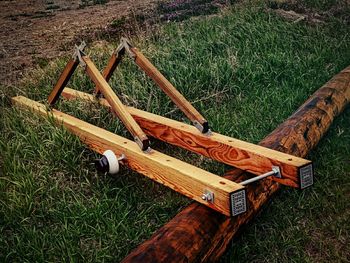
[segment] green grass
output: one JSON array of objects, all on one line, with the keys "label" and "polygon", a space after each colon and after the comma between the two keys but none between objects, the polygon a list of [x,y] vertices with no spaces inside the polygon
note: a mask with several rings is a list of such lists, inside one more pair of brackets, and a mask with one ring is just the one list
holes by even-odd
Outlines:
[{"label": "green grass", "polygon": [[[91,163],[98,156],[85,147],[78,139],[60,127],[54,127],[53,122],[10,107],[8,97],[16,94],[24,95],[39,101],[44,101],[68,59],[64,58],[51,62],[45,67],[34,72],[22,85],[12,89],[0,89],[1,106],[0,147],[2,157],[0,183],[0,261],[86,261],[90,262],[103,261],[115,262],[121,259],[189,203],[187,199],[170,190],[126,169],[114,177],[98,174]],[[132,39],[137,45],[169,79],[210,121],[213,130],[255,143],[259,141],[297,109],[299,105],[332,76],[350,64],[350,30],[335,21],[321,26],[289,23],[271,14],[266,13],[264,8],[247,6],[237,9],[233,8],[214,16],[165,24],[157,33],[142,39]],[[223,262],[239,261],[268,262],[313,262],[346,261],[349,257],[349,210],[350,136],[349,109],[334,124],[326,137],[309,157],[317,164],[315,187],[302,192],[285,188],[223,257]],[[185,120],[166,96],[147,79],[130,61],[125,61],[110,82],[125,103],[179,120]],[[96,105],[89,105],[82,102],[61,102],[56,106],[61,110],[122,135],[129,136],[119,121]],[[155,141],[154,148],[222,175],[229,168]],[[101,70],[117,42],[103,47],[94,47],[87,51]],[[93,86],[80,70],[68,86],[91,93]]]}]

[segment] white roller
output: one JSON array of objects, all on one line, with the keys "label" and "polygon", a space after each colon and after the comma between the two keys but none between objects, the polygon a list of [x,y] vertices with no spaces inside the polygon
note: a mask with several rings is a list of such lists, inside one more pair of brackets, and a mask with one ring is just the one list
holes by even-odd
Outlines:
[{"label": "white roller", "polygon": [[111,174],[117,174],[119,171],[119,161],[114,152],[110,150],[106,150],[103,154],[103,156],[105,156],[107,158],[109,166],[109,170],[108,173]]}]

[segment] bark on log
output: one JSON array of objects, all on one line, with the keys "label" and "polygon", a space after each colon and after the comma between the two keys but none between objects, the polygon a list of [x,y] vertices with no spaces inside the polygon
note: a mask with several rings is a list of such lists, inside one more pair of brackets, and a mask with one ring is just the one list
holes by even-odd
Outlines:
[{"label": "bark on log", "polygon": [[[192,203],[159,230],[148,240],[143,243],[128,255],[122,262],[210,262],[218,260],[225,250],[231,239],[239,233],[242,229],[259,211],[262,207],[281,186],[269,179],[250,185],[247,190],[248,200],[248,212],[232,219],[196,203]],[[290,117],[263,140],[260,145],[294,155],[304,157],[315,146],[328,129],[334,118],[344,110],[350,100],[350,65],[334,77],[317,91]],[[225,177],[232,180],[240,180],[248,175],[239,170],[235,169],[228,173]]]}]

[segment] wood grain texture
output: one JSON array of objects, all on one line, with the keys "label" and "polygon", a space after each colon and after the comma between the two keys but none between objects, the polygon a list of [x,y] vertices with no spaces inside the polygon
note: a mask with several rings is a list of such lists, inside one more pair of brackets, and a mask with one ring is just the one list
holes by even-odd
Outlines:
[{"label": "wood grain texture", "polygon": [[[150,239],[146,241],[129,254],[122,262],[213,262],[219,259],[226,249],[232,238],[238,235],[243,229],[246,224],[250,222],[263,206],[279,190],[280,185],[269,179],[247,186],[248,204],[248,212],[234,218],[227,218],[196,203],[191,204],[156,232]],[[335,117],[343,111],[350,101],[350,66],[334,77],[316,92],[289,118],[262,141],[260,145],[291,154],[303,157],[316,145],[328,129]],[[246,178],[246,174],[236,168],[227,174],[225,178],[236,180]]]},{"label": "wood grain texture", "polygon": [[204,127],[208,128],[208,123],[206,119],[193,107],[191,103],[187,101],[185,97],[169,82],[150,61],[139,51],[135,48],[130,48],[131,52],[135,55],[135,63],[157,84],[184,113],[192,122],[197,121]]},{"label": "wood grain texture", "polygon": [[112,89],[96,67],[90,59],[90,58],[86,56],[82,56],[83,61],[86,63],[86,71],[95,84],[102,93],[110,105],[113,111],[119,118],[123,123],[136,140],[138,140],[141,144],[140,146],[142,150],[147,150],[149,146],[149,139],[127,110],[120,100],[113,91]]},{"label": "wood grain texture", "polygon": [[55,104],[61,94],[62,90],[64,89],[68,82],[70,78],[79,64],[79,62],[78,61],[74,59],[70,59],[68,63],[66,65],[56,84],[51,92],[48,97],[48,101],[49,105],[51,105]]},{"label": "wood grain texture", "polygon": [[[110,132],[68,115],[53,109],[49,113],[44,105],[24,97],[20,96],[12,98],[12,104],[28,109],[45,116],[50,115],[56,120],[58,125],[62,125],[78,137],[93,150],[101,154],[106,150],[111,150],[117,155],[125,154],[126,158],[123,163],[132,169],[162,184],[227,216],[231,216],[231,206],[230,197],[233,192],[244,190],[244,187],[236,183],[196,167],[172,157],[153,150],[148,153],[140,151],[138,145],[134,142]],[[214,202],[203,201],[201,197],[205,190],[211,190],[214,194]]]},{"label": "wood grain texture", "polygon": [[[259,175],[271,171],[273,165],[280,167],[282,175],[281,179],[273,177],[273,179],[282,184],[294,187],[300,187],[300,178],[299,174],[300,168],[311,164],[311,161],[277,151],[257,145],[212,132],[211,136],[203,135],[193,126],[157,115],[130,107],[126,107],[128,111],[144,131],[148,135],[169,143],[175,145],[218,161],[247,171],[256,175]],[[61,95],[68,99],[80,98],[91,101],[95,100],[94,96],[68,88],[65,88]],[[103,98],[98,101],[103,105],[110,108],[109,103]]]}]

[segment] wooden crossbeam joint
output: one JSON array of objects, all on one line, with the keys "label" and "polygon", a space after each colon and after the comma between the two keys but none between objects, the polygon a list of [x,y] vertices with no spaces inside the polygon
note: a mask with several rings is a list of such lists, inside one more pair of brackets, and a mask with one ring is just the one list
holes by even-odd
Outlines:
[{"label": "wooden crossbeam joint", "polygon": [[48,100],[49,106],[53,106],[58,100],[63,90],[79,64],[80,63],[82,63],[81,59],[81,55],[86,45],[85,42],[81,42],[80,46],[75,46],[75,49],[72,57],[68,62],[65,67],[56,84],[51,92],[48,97]]}]

